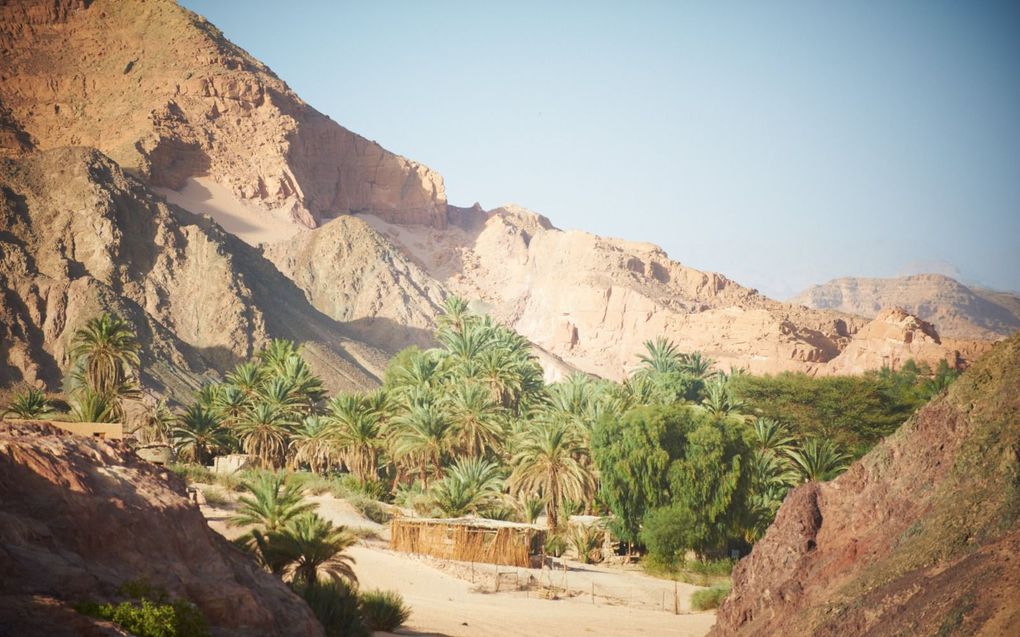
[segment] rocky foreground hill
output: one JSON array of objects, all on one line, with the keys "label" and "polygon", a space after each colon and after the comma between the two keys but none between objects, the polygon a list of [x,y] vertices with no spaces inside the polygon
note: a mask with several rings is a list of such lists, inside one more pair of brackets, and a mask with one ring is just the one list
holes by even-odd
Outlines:
[{"label": "rocky foreground hill", "polygon": [[789,302],[817,309],[836,310],[866,317],[874,317],[884,309],[899,307],[934,325],[942,336],[960,339],[996,340],[1020,331],[1020,295],[964,285],[952,278],[938,274],[923,274],[896,278],[840,278],[812,287],[793,298]]},{"label": "rocky foreground hill", "polygon": [[733,590],[720,609],[712,636],[804,635],[841,637],[895,635],[1015,635],[1020,622],[1020,339],[1019,335],[1001,342],[951,386],[948,393],[932,401],[891,436],[831,483],[808,483],[789,494],[767,534],[734,570]]},{"label": "rocky foreground hill", "polygon": [[141,460],[121,443],[72,435],[43,423],[0,423],[0,619],[0,636],[124,635],[109,624],[78,614],[72,606],[85,601],[118,601],[118,590],[127,583],[144,581],[200,608],[216,636],[267,635],[313,637],[324,634],[307,605],[275,577],[266,572],[210,528],[195,503],[187,499],[184,481],[165,469]]},{"label": "rocky foreground hill", "polygon": [[546,217],[510,206],[489,211],[447,205],[440,175],[352,133],[304,103],[270,69],[225,39],[213,25],[169,0],[12,0],[0,6],[0,156],[9,158],[0,167],[0,283],[0,384],[39,380],[55,388],[73,330],[104,306],[129,316],[145,347],[148,386],[179,393],[243,358],[274,336],[303,342],[315,368],[333,389],[377,383],[385,358],[409,344],[426,345],[444,297],[458,293],[532,340],[550,379],[578,370],[618,379],[632,369],[643,341],[663,335],[729,366],[760,372],[854,373],[916,357],[964,366],[981,347],[942,339],[936,331],[897,316],[866,317],[773,301],[718,274],[686,267],[655,246],[556,229]]}]

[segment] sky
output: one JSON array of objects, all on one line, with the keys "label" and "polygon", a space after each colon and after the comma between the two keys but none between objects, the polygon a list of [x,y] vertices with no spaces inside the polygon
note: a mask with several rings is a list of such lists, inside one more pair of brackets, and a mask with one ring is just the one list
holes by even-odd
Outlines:
[{"label": "sky", "polygon": [[919,1],[787,2],[431,2],[374,0],[289,3],[249,0],[181,0],[282,77],[305,101],[351,130],[441,172],[450,204],[493,207],[512,202],[543,214],[559,227],[660,244],[677,262],[717,272],[780,299],[813,284],[841,276],[891,276],[924,271],[953,272],[966,282],[1020,291],[1020,3]]}]

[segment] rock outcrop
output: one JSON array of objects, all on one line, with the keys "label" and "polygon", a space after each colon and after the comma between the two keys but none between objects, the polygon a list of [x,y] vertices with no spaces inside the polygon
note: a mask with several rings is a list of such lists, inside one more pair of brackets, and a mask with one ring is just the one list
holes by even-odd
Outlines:
[{"label": "rock outcrop", "polygon": [[[635,366],[644,341],[665,334],[686,351],[699,351],[715,359],[722,370],[734,365],[755,372],[805,371],[812,373],[852,373],[881,367],[885,358],[900,361],[919,354],[932,361],[944,358],[954,364],[963,363],[957,342],[943,345],[933,331],[923,349],[904,328],[900,334],[881,333],[876,324],[861,334],[868,322],[852,314],[815,310],[773,301],[724,277],[690,268],[670,259],[662,249],[654,245],[600,237],[583,232],[558,230],[544,217],[514,206],[486,212],[463,213],[459,221],[445,229],[408,228],[368,218],[377,230],[399,246],[448,289],[469,299],[480,299],[494,316],[572,366],[609,378],[621,379]],[[851,355],[834,364],[850,346]]]},{"label": "rock outcrop", "polygon": [[143,185],[122,173],[118,165],[93,149],[62,148],[0,161],[0,324],[0,382],[39,381],[55,388],[70,361],[67,353],[73,331],[104,309],[113,309],[132,322],[142,344],[146,386],[183,397],[208,371],[224,371],[253,353],[270,337],[290,338],[304,344],[310,362],[332,386],[352,388],[371,385],[384,364],[385,355],[353,340],[342,325],[310,306],[301,291],[257,251],[207,220],[162,202]]},{"label": "rock outcrop", "polygon": [[791,303],[817,309],[831,309],[871,318],[877,316],[884,309],[899,307],[934,325],[943,337],[973,340],[997,340],[1020,330],[1020,295],[968,287],[949,277],[938,274],[922,274],[897,278],[840,278],[812,287],[790,300]]},{"label": "rock outcrop", "polygon": [[112,0],[13,0],[0,6],[0,100],[20,127],[42,149],[71,145],[97,147],[129,172],[141,176],[149,185],[180,189],[189,177],[209,174],[240,198],[268,209],[285,210],[295,221],[309,226],[342,213],[369,212],[398,223],[446,224],[446,202],[442,178],[428,167],[396,155],[342,127],[304,103],[270,69],[224,38],[213,25],[170,0],[127,2]]},{"label": "rock outcrop", "polygon": [[214,634],[222,636],[265,635],[312,637],[324,634],[308,606],[280,582],[210,529],[196,505],[187,499],[184,481],[162,468],[138,459],[124,444],[71,435],[44,423],[0,423],[0,618],[0,635],[46,635],[53,636],[125,634],[74,612],[73,605],[83,601],[116,600],[116,590],[126,582],[143,581],[196,604],[209,621]]},{"label": "rock outcrop", "polygon": [[1020,394],[1020,339],[1020,334],[998,344],[948,389],[836,480],[826,483],[809,483],[791,492],[765,536],[734,570],[732,591],[719,610],[712,636],[804,635],[842,637],[896,635],[1014,635],[1020,620]]}]

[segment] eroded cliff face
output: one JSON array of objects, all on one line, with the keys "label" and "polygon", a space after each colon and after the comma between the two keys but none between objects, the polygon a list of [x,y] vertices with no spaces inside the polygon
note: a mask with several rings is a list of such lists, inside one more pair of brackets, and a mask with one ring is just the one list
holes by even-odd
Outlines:
[{"label": "eroded cliff face", "polygon": [[306,227],[348,212],[368,212],[398,223],[446,224],[446,202],[442,178],[428,167],[396,155],[342,127],[306,104],[264,65],[225,39],[213,25],[170,0],[141,2],[66,0],[13,0],[0,7],[0,100],[24,132],[42,149],[71,145],[97,147],[129,172],[140,176],[152,186],[180,189],[190,177],[209,174],[243,200],[267,209],[282,210]]},{"label": "eroded cliff face", "polygon": [[133,323],[142,345],[146,386],[183,396],[208,371],[225,371],[239,360],[249,357],[271,337],[290,338],[306,344],[306,354],[331,385],[350,388],[371,385],[386,356],[351,340],[341,325],[311,307],[297,288],[256,251],[209,221],[163,203],[141,184],[122,173],[119,166],[94,149],[63,148],[0,161],[0,285],[4,291],[0,311],[0,378],[3,382],[40,381],[55,388],[69,362],[68,351],[72,332],[103,310],[115,310]]},{"label": "eroded cliff face", "polygon": [[789,302],[817,309],[831,309],[867,317],[876,317],[884,310],[898,307],[932,324],[943,337],[974,340],[996,340],[1020,330],[1020,299],[1014,294],[972,288],[944,275],[924,274],[897,278],[840,278],[809,288]]},{"label": "eroded cliff face", "polygon": [[269,635],[312,637],[323,635],[322,628],[306,604],[279,581],[209,528],[197,506],[186,497],[184,481],[165,469],[141,460],[122,443],[74,436],[42,423],[0,423],[0,616],[0,632],[12,635],[80,635],[125,634],[104,623],[74,613],[72,605],[84,601],[116,600],[116,589],[128,582],[144,580],[200,607],[216,636]]},{"label": "eroded cliff face", "polygon": [[733,590],[720,609],[712,636],[810,635],[814,636],[899,635],[1013,635],[1020,622],[1020,508],[1020,335],[999,343],[950,387],[948,393],[932,401],[895,433],[832,482],[804,484],[789,495],[764,538],[735,569]]},{"label": "eroded cliff face", "polygon": [[557,230],[546,218],[520,208],[508,207],[489,212],[465,213],[446,229],[409,228],[368,219],[378,231],[401,248],[447,288],[467,298],[478,299],[498,318],[553,354],[581,370],[621,380],[635,366],[644,341],[663,335],[675,340],[683,351],[699,351],[717,360],[721,370],[735,365],[756,372],[802,371],[827,373],[827,363],[838,356],[867,321],[837,312],[817,311],[775,302],[718,274],[695,270],[670,259],[662,249],[652,244],[604,238],[582,232]]}]

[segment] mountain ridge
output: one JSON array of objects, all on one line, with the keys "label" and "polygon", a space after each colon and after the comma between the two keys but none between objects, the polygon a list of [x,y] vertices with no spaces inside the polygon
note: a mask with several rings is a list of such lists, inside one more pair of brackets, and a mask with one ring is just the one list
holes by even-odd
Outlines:
[{"label": "mountain ridge", "polygon": [[[441,175],[351,133],[304,103],[268,68],[228,41],[207,21],[168,0],[143,3],[14,0],[0,7],[0,141],[7,160],[4,183],[17,197],[24,186],[17,177],[24,170],[45,182],[38,166],[56,162],[64,146],[99,148],[81,167],[92,183],[49,185],[67,202],[85,196],[76,213],[100,226],[80,225],[80,241],[101,253],[105,236],[99,230],[109,225],[140,223],[134,216],[142,210],[168,236],[201,227],[193,236],[213,247],[217,257],[174,257],[162,247],[150,245],[156,235],[102,230],[122,237],[122,253],[108,254],[102,272],[80,267],[49,243],[17,233],[20,214],[16,196],[6,204],[5,248],[28,266],[9,266],[6,285],[13,291],[2,309],[15,328],[4,353],[4,382],[43,380],[53,387],[57,369],[66,363],[67,332],[77,326],[56,318],[67,314],[67,307],[47,308],[30,286],[44,281],[60,290],[104,281],[111,271],[119,285],[67,315],[82,323],[86,306],[134,312],[136,326],[163,348],[150,352],[149,361],[168,366],[157,385],[193,386],[204,373],[220,373],[267,338],[284,337],[306,344],[333,387],[370,386],[377,381],[387,358],[403,347],[431,345],[430,332],[444,297],[458,293],[531,340],[551,380],[579,370],[619,380],[633,368],[644,341],[665,335],[686,351],[700,350],[724,369],[731,366],[758,372],[856,373],[917,356],[964,366],[981,347],[927,336],[924,326],[898,316],[870,322],[852,314],[812,310],[772,300],[725,277],[680,264],[658,246],[560,230],[542,215],[512,205],[489,211],[446,203]],[[200,179],[224,189],[246,225],[257,225],[257,213],[290,223],[285,234],[268,229],[247,237],[223,231],[182,191]],[[174,272],[161,272],[162,280],[132,272],[136,253],[184,269],[183,280],[202,294],[175,294]],[[38,193],[29,216],[74,220],[70,211]],[[211,312],[203,320],[216,327],[197,326],[196,298],[212,308],[237,303],[231,312]],[[56,277],[41,280],[29,265],[51,261],[65,264]],[[110,215],[106,198],[131,205]],[[220,269],[202,281],[202,267]],[[159,191],[183,207],[167,206]]]},{"label": "mountain ridge", "polygon": [[789,302],[817,309],[832,309],[872,318],[884,308],[900,307],[924,320],[934,323],[942,335],[962,339],[995,340],[1008,336],[1020,329],[1020,295],[967,286],[952,278],[941,274],[920,274],[901,277],[885,278],[844,277],[811,287],[792,298]]}]

